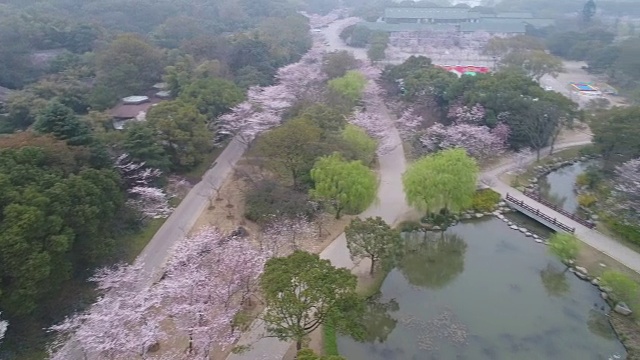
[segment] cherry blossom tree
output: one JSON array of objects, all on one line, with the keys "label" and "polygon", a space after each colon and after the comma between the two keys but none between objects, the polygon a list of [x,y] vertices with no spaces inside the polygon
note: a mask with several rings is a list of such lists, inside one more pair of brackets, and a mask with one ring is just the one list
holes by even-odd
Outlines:
[{"label": "cherry blossom tree", "polygon": [[318,86],[326,79],[321,67],[321,60],[325,51],[316,43],[312,48],[303,56],[299,62],[282,67],[277,72],[276,77],[278,84],[266,87],[255,86],[249,89],[247,96],[248,100],[234,107],[227,113],[217,118],[218,133],[224,136],[234,136],[244,144],[249,144],[261,133],[279,125],[282,121],[282,113],[300,99],[315,96],[319,91]]},{"label": "cherry blossom tree", "polygon": [[148,287],[140,287],[142,280],[142,264],[132,266],[122,264],[109,268],[100,269],[90,280],[97,283],[97,289],[103,294],[89,310],[74,315],[49,329],[57,333],[58,337],[50,349],[51,360],[60,360],[74,358],[73,354],[80,352],[87,358],[98,359],[128,359],[140,357],[147,358],[149,347],[168,337],[161,326],[162,316],[157,310],[160,304],[159,299]]},{"label": "cherry blossom tree", "polygon": [[516,176],[515,180],[517,181],[519,175],[523,174],[526,170],[528,165],[534,157],[534,152],[529,148],[522,148],[512,156],[513,161],[513,165],[510,172]]},{"label": "cherry blossom tree", "polygon": [[298,216],[293,218],[275,218],[265,226],[260,242],[263,250],[269,252],[275,257],[288,255],[294,251],[300,249],[299,240],[314,238],[317,236],[317,228],[305,216]]},{"label": "cherry blossom tree", "polygon": [[393,139],[390,135],[395,130],[394,125],[389,118],[387,110],[382,97],[382,90],[376,81],[379,78],[380,70],[367,64],[361,64],[359,70],[367,77],[368,81],[363,91],[362,100],[364,104],[364,108],[356,109],[347,120],[351,124],[356,125],[364,129],[370,136],[378,141],[378,146],[377,153],[380,155],[387,153],[399,145]]},{"label": "cherry blossom tree", "polygon": [[485,110],[483,106],[479,104],[476,104],[472,106],[461,105],[460,103],[454,103],[449,109],[447,117],[456,123],[461,124],[471,124],[476,125],[481,124],[484,119],[485,115]]},{"label": "cherry blossom tree", "polygon": [[[3,339],[8,327],[9,323],[8,321],[0,319],[0,343],[1,345],[1,340]],[[0,314],[1,316],[1,311]]]},{"label": "cherry blossom tree", "polygon": [[247,299],[253,289],[262,271],[267,258],[267,252],[256,251],[247,240],[226,236],[215,228],[206,227],[197,233],[176,244],[171,257],[168,262],[164,279],[155,287],[163,301],[163,308],[173,321],[176,328],[188,336],[189,342],[187,353],[189,359],[208,359],[210,350],[213,345],[224,347],[234,342],[240,334],[233,326],[233,319],[240,309],[243,301]]},{"label": "cherry blossom tree", "polygon": [[137,186],[148,186],[158,179],[162,173],[159,169],[157,169],[146,167],[144,162],[138,163],[131,160],[128,154],[125,153],[117,157],[114,161],[114,166],[124,181],[127,188],[131,188]]},{"label": "cherry blossom tree", "polygon": [[407,108],[398,119],[397,123],[401,137],[405,140],[409,140],[413,138],[418,130],[423,121],[423,117],[416,115],[413,108]]},{"label": "cherry blossom tree", "polygon": [[615,168],[614,189],[619,193],[618,197],[624,207],[636,211],[640,210],[640,158],[636,158],[628,161],[620,165]]},{"label": "cherry blossom tree", "polygon": [[263,112],[270,112],[274,114],[280,115],[294,103],[296,96],[287,87],[282,84],[278,85],[275,85],[266,87],[254,86],[249,89],[247,95],[248,101],[258,109]]},{"label": "cherry blossom tree", "polygon": [[162,189],[154,187],[137,186],[127,190],[130,197],[127,201],[128,205],[136,209],[145,217],[150,217],[155,219],[160,218],[166,218],[172,213],[173,209],[169,204],[167,195]]},{"label": "cherry blossom tree", "polygon": [[420,142],[427,151],[432,152],[456,147],[463,148],[467,151],[468,155],[478,159],[482,159],[494,157],[502,153],[505,149],[505,145],[503,141],[492,133],[488,127],[482,126],[476,126],[465,124],[459,124],[446,127],[439,123],[428,129],[420,138]]},{"label": "cherry blossom tree", "polygon": [[127,189],[128,198],[127,204],[141,213],[143,218],[164,218],[170,215],[173,210],[169,204],[167,194],[159,188],[152,185],[163,174],[160,170],[146,167],[144,162],[138,163],[130,160],[128,154],[122,154],[115,159],[114,166],[121,176]]},{"label": "cherry blossom tree", "polygon": [[272,112],[264,111],[255,111],[254,106],[248,102],[244,102],[234,107],[230,112],[222,115],[218,119],[219,125],[218,132],[229,136],[235,136],[241,142],[245,144],[251,143],[259,134],[280,124],[281,122],[281,117]]},{"label": "cherry blossom tree", "polygon": [[502,122],[499,122],[491,131],[491,133],[501,141],[505,144],[507,144],[511,131],[510,127],[506,124]]}]

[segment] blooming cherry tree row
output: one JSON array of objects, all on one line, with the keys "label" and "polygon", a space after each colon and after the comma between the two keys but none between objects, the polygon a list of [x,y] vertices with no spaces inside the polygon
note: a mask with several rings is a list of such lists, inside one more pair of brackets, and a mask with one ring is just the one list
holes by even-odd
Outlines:
[{"label": "blooming cherry tree row", "polygon": [[121,176],[125,183],[127,190],[128,197],[127,204],[137,210],[145,217],[156,218],[164,218],[170,215],[173,210],[169,204],[167,194],[160,188],[153,186],[153,183],[159,178],[162,173],[159,169],[150,168],[146,167],[144,162],[138,163],[130,160],[128,154],[122,154],[115,159],[114,166]]},{"label": "blooming cherry tree row", "polygon": [[406,109],[405,109],[401,115],[397,120],[397,125],[399,133],[403,140],[407,141],[411,140],[415,136],[423,122],[423,118],[415,113],[415,110],[411,107]]},{"label": "blooming cherry tree row", "polygon": [[324,54],[323,45],[316,41],[310,50],[303,56],[299,62],[282,67],[277,72],[276,77],[278,84],[265,87],[255,86],[249,89],[246,101],[232,108],[230,112],[224,114],[218,118],[218,131],[222,134],[233,136],[247,145],[261,133],[281,124],[283,112],[294,104],[298,99],[316,96],[319,92],[318,87],[325,80],[321,60]]},{"label": "blooming cherry tree row", "polygon": [[420,138],[420,142],[427,151],[432,152],[440,150],[458,147],[465,149],[469,155],[477,159],[490,158],[500,154],[505,150],[506,146],[505,142],[497,136],[491,132],[490,128],[483,126],[476,126],[465,124],[457,124],[447,127],[439,123],[427,129]]},{"label": "blooming cherry tree row", "polygon": [[377,81],[379,78],[381,71],[377,68],[367,63],[360,66],[359,71],[366,77],[368,81],[362,93],[362,101],[365,106],[361,109],[356,109],[348,119],[349,123],[356,125],[364,129],[370,136],[378,141],[378,154],[385,154],[397,147],[398,145],[391,136],[392,131],[395,131],[394,125],[389,118],[387,110],[382,95],[382,90]]},{"label": "blooming cherry tree row", "polygon": [[[60,336],[51,349],[51,359],[72,359],[72,354],[80,352],[90,359],[127,359],[138,358],[209,359],[210,349],[214,346],[226,347],[237,339],[239,332],[233,326],[233,319],[254,290],[269,253],[254,248],[249,240],[227,236],[216,229],[209,227],[177,243],[167,265],[165,275],[157,284],[141,289],[139,285],[143,282],[142,265],[121,265],[99,271],[92,279],[103,294],[89,311],[77,314],[50,328]],[[150,354],[149,349],[160,342],[174,338],[176,330],[188,338],[187,349],[169,354]]]},{"label": "blooming cherry tree row", "polygon": [[636,158],[628,161],[616,167],[615,172],[616,176],[614,180],[614,189],[619,193],[618,197],[623,207],[627,209],[631,209],[637,212],[640,210],[640,158]]}]

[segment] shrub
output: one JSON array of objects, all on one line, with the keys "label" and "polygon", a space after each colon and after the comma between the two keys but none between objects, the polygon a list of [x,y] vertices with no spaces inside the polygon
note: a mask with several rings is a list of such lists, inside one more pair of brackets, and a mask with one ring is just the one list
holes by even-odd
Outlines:
[{"label": "shrub", "polygon": [[589,178],[588,174],[583,172],[584,173],[579,174],[576,179],[576,185],[580,187],[589,185]]},{"label": "shrub", "polygon": [[259,223],[263,223],[269,221],[272,216],[287,217],[293,217],[302,215],[311,218],[314,214],[314,210],[308,198],[307,194],[299,192],[287,187],[281,185],[273,181],[266,180],[258,183],[248,193],[245,200],[245,217],[249,220]]},{"label": "shrub", "polygon": [[590,156],[597,155],[599,154],[598,150],[595,146],[591,145],[589,145],[579,150],[579,155],[582,156]]},{"label": "shrub", "polygon": [[592,206],[597,202],[597,198],[594,195],[590,194],[580,194],[577,198],[578,203],[581,207],[588,208]]},{"label": "shrub", "polygon": [[617,235],[624,240],[628,241],[637,245],[640,245],[640,227],[618,221],[617,219],[608,216],[605,220],[607,225],[609,229]]},{"label": "shrub", "polygon": [[492,211],[497,205],[501,199],[501,195],[493,190],[491,189],[484,189],[476,191],[473,197],[472,204],[472,208],[477,211],[481,212],[485,212]]},{"label": "shrub", "polygon": [[639,285],[627,276],[621,273],[609,270],[603,273],[600,278],[603,285],[611,289],[610,293],[616,301],[622,301],[626,303],[630,306],[634,306],[637,304],[637,300],[640,288]]},{"label": "shrub", "polygon": [[423,226],[417,221],[402,221],[398,226],[399,231],[402,232],[410,232],[419,230],[423,229]]}]

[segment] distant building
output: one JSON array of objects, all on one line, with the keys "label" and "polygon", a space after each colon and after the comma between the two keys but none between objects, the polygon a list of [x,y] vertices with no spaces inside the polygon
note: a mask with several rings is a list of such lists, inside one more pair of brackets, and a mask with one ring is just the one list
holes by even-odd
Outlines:
[{"label": "distant building", "polygon": [[384,15],[376,22],[366,22],[360,23],[373,30],[392,32],[421,31],[429,30],[442,31],[455,31],[465,33],[480,31],[495,34],[524,34],[528,25],[536,28],[549,26],[553,24],[553,19],[534,18],[532,14],[522,12],[500,13],[487,14],[474,11],[472,9],[455,7],[413,8],[394,7],[385,9]]},{"label": "distant building", "polygon": [[117,130],[122,130],[127,123],[134,121],[145,121],[148,110],[153,106],[162,100],[159,98],[150,98],[147,96],[132,96],[121,99],[120,103],[108,112],[113,120],[113,127]]}]

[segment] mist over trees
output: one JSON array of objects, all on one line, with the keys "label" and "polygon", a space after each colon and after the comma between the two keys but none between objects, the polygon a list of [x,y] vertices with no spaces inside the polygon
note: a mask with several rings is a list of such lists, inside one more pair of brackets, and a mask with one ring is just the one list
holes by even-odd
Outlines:
[{"label": "mist over trees", "polygon": [[[91,292],[84,282],[96,267],[130,259],[136,244],[126,243],[131,236],[140,232],[153,218],[166,217],[172,210],[163,188],[170,174],[187,174],[209,158],[216,138],[223,138],[218,117],[245,101],[249,87],[270,85],[277,81],[277,69],[299,60],[311,47],[308,19],[298,13],[299,9],[327,12],[335,7],[328,1],[324,5],[272,0],[205,1],[169,0],[152,1],[8,0],[0,4],[0,134],[0,269],[0,308],[4,319],[11,324],[6,333],[2,325],[3,350],[11,357],[20,351],[40,350],[44,342],[42,329],[90,302]],[[111,110],[124,96],[155,94],[154,84],[165,81],[172,98],[148,109],[145,122],[138,121],[115,130]]]}]

